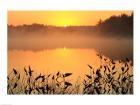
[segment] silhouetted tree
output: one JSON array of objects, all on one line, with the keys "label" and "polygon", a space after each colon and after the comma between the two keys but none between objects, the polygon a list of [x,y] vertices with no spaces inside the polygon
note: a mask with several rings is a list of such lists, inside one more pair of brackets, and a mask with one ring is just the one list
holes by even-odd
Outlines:
[{"label": "silhouetted tree", "polygon": [[96,30],[101,33],[110,34],[126,35],[132,36],[133,34],[133,14],[132,14],[129,16],[125,14],[121,14],[120,16],[112,16],[109,18],[101,22],[100,20],[99,22],[96,26]]}]

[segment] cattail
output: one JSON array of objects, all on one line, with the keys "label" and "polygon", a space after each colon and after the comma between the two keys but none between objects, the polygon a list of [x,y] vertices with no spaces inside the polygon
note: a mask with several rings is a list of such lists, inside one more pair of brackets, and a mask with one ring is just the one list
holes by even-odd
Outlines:
[{"label": "cattail", "polygon": [[92,79],[92,77],[88,75],[85,75],[90,79]]},{"label": "cattail", "polygon": [[42,82],[45,82],[45,76],[42,76]]},{"label": "cattail", "polygon": [[17,83],[15,83],[13,89],[17,87]]},{"label": "cattail", "polygon": [[35,78],[35,81],[37,81],[41,76],[41,74]]},{"label": "cattail", "polygon": [[29,89],[29,94],[31,94],[32,90],[31,86]]},{"label": "cattail", "polygon": [[59,87],[60,85],[57,83],[56,85]]},{"label": "cattail", "polygon": [[116,71],[112,73],[113,75],[116,74]]},{"label": "cattail", "polygon": [[20,78],[20,73],[18,76],[18,81]]},{"label": "cattail", "polygon": [[50,77],[51,74],[50,74],[46,77]]},{"label": "cattail", "polygon": [[92,69],[92,66],[88,65],[89,68]]},{"label": "cattail", "polygon": [[108,59],[104,58],[104,62],[105,61]]},{"label": "cattail", "polygon": [[62,75],[64,76],[62,77],[67,77],[73,74],[71,73],[66,73]]},{"label": "cattail", "polygon": [[29,65],[29,72],[28,70],[29,76],[32,76],[32,72],[33,72],[30,67]]},{"label": "cattail", "polygon": [[115,66],[113,66],[112,69],[113,71],[115,68]]},{"label": "cattail", "polygon": [[24,70],[26,74],[27,76],[28,74],[26,68],[24,66]]},{"label": "cattail", "polygon": [[68,82],[65,82],[65,85],[70,86],[72,86],[72,84]]},{"label": "cattail", "polygon": [[124,67],[122,67],[121,70],[124,71]]},{"label": "cattail", "polygon": [[13,68],[13,71],[16,76],[17,74],[17,73],[16,69]]},{"label": "cattail", "polygon": [[59,76],[60,73],[58,71],[56,75]]},{"label": "cattail", "polygon": [[127,78],[125,77],[123,77],[122,81],[125,82]]},{"label": "cattail", "polygon": [[40,92],[38,88],[34,88],[36,89],[39,94]]},{"label": "cattail", "polygon": [[50,89],[51,88],[47,85],[49,84],[46,85],[46,90],[49,91]]},{"label": "cattail", "polygon": [[128,63],[130,61],[127,57],[126,60]]},{"label": "cattail", "polygon": [[54,74],[52,78],[54,81]]},{"label": "cattail", "polygon": [[105,72],[106,70],[106,66],[104,66]]}]

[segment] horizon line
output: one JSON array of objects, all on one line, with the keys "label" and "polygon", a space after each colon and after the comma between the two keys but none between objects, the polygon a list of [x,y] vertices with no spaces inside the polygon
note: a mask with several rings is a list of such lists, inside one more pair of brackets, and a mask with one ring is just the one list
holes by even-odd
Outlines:
[{"label": "horizon line", "polygon": [[72,26],[78,27],[82,26],[86,27],[91,26],[96,26],[98,24],[92,25],[65,25],[67,26],[63,25],[51,25],[38,23],[32,23],[30,24],[21,24],[17,25],[9,24],[6,25],[16,27],[20,26],[29,25],[27,26],[32,25],[41,25],[45,26],[58,27],[74,27]]}]

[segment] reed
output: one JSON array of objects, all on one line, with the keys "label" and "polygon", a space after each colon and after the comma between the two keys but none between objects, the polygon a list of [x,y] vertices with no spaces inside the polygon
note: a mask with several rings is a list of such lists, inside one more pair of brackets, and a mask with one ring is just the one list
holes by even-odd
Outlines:
[{"label": "reed", "polygon": [[28,68],[24,68],[24,74],[22,74],[17,70],[14,67],[11,73],[9,73],[7,79],[8,79],[8,83],[7,90],[8,94],[133,94],[133,67],[132,63],[127,57],[125,61],[120,60],[119,63],[122,66],[118,67],[117,66],[116,62],[99,54],[96,55],[101,59],[101,63],[100,67],[96,69],[92,66],[88,64],[89,65],[87,65],[90,71],[89,74],[85,74],[85,76],[82,80],[81,83],[77,82],[75,83],[71,83],[68,78],[72,75],[74,74],[72,73],[63,73],[59,71],[55,74],[51,74],[45,75],[47,74],[41,74],[41,73],[36,76],[35,77],[34,72],[30,66]]}]

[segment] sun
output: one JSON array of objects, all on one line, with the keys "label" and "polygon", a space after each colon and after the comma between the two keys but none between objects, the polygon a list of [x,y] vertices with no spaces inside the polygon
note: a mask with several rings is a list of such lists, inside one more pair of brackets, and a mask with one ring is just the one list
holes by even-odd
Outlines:
[{"label": "sun", "polygon": [[64,46],[63,50],[66,51],[66,47]]},{"label": "sun", "polygon": [[64,26],[65,27],[67,27],[66,23]]}]

